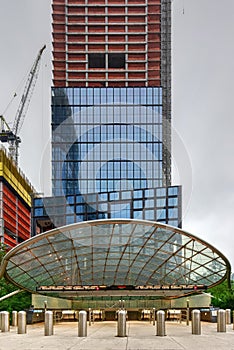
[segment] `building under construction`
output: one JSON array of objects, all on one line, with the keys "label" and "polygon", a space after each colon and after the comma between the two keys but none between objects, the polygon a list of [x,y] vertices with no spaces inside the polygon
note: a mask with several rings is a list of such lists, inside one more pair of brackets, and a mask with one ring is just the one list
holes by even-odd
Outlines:
[{"label": "building under construction", "polygon": [[0,242],[5,245],[7,249],[9,249],[30,238],[31,228],[31,200],[35,191],[31,184],[12,159],[7,153],[2,146],[0,149]]}]

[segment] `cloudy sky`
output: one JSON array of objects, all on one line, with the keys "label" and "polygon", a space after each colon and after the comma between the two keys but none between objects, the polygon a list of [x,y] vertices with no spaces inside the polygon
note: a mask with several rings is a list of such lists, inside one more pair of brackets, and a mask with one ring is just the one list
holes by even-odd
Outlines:
[{"label": "cloudy sky", "polygon": [[[234,0],[173,0],[172,53],[173,63],[172,67],[173,125],[174,152],[173,152],[174,184],[182,184],[184,196],[183,211],[183,228],[217,247],[230,261],[234,270],[234,238],[232,216],[234,216],[234,129],[233,107],[234,95]],[[0,111],[10,124],[13,121],[26,80],[25,80],[40,48],[46,43],[47,49],[43,56],[39,76],[20,135],[22,140],[19,165],[38,192],[49,194],[50,188],[50,154],[44,145],[50,143],[50,102],[51,68],[51,5],[49,0],[0,0],[0,43],[1,47],[0,66],[1,87],[0,100]],[[16,91],[17,97],[10,102]]]}]

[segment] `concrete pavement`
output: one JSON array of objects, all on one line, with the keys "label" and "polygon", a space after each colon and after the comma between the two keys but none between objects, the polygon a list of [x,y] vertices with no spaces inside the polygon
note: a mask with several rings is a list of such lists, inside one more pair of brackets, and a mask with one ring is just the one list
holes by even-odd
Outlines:
[{"label": "concrete pavement", "polygon": [[116,337],[117,322],[97,322],[88,327],[88,336],[84,338],[78,337],[78,326],[77,322],[67,322],[59,323],[54,326],[54,335],[50,336],[44,336],[44,323],[27,325],[27,334],[17,334],[17,327],[11,327],[10,332],[0,333],[0,350],[37,350],[41,349],[66,350],[73,350],[77,349],[82,350],[154,350],[158,349],[163,350],[212,350],[216,349],[221,350],[234,350],[234,334],[233,325],[227,325],[227,333],[218,333],[216,323],[202,323],[202,335],[191,335],[191,325],[187,327],[184,323],[170,322],[166,322],[166,330],[167,336],[163,337],[156,336],[156,327],[148,322],[130,321],[127,324],[127,337],[122,338]]}]

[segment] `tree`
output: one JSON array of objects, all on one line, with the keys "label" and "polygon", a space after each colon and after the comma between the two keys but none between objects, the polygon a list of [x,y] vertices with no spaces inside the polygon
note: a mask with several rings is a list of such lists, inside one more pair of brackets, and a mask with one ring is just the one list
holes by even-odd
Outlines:
[{"label": "tree", "polygon": [[232,288],[229,288],[227,280],[221,284],[214,287],[209,290],[209,291],[213,297],[212,300],[213,307],[214,306],[219,307],[223,309],[230,309],[234,310],[234,283],[232,280],[231,287]]}]

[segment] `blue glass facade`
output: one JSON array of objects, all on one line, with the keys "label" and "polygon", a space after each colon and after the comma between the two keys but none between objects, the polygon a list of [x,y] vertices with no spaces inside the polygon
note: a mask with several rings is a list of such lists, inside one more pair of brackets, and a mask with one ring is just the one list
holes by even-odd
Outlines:
[{"label": "blue glass facade", "polygon": [[77,194],[100,193],[114,191],[147,188],[154,188],[163,186],[164,180],[162,161],[162,88],[55,88],[53,91],[52,118],[53,142],[52,170],[53,196],[59,196]]},{"label": "blue glass facade", "polygon": [[155,87],[87,88],[52,88],[52,179],[53,197],[34,200],[34,218],[35,232],[78,222],[100,219],[127,218],[157,221],[181,228],[181,186],[164,186],[171,180],[167,180],[168,168],[164,174],[165,163],[164,124],[162,113],[162,88]]},{"label": "blue glass facade", "polygon": [[60,196],[43,198],[36,198],[34,201],[34,207],[33,216],[41,230],[48,229],[45,225],[46,221],[50,226],[50,228],[55,227],[63,226],[77,222],[101,219],[126,218],[131,218],[156,221],[174,226],[181,227],[181,186],[171,186],[152,189],[127,190],[110,192],[95,193],[91,193],[84,195],[79,194],[75,195]]}]

